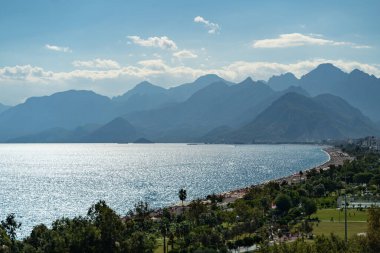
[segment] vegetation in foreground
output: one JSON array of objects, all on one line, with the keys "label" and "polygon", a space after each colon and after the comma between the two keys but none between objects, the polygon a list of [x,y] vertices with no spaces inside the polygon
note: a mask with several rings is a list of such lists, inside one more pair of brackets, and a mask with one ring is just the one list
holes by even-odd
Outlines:
[{"label": "vegetation in foreground", "polygon": [[[24,240],[17,240],[16,233],[20,226],[14,214],[10,214],[0,225],[0,252],[23,252],[27,253],[48,252],[131,252],[148,253],[160,250],[160,252],[226,252],[241,249],[247,249],[254,244],[259,246],[259,252],[325,252],[380,252],[380,209],[372,208],[362,212],[362,206],[349,211],[358,213],[349,217],[350,231],[354,231],[353,221],[362,225],[355,232],[367,232],[365,236],[351,236],[347,243],[342,239],[343,232],[334,229],[343,229],[343,223],[338,221],[342,212],[334,210],[338,196],[344,192],[351,196],[370,196],[374,198],[379,194],[380,176],[380,155],[355,149],[351,151],[358,159],[339,167],[331,166],[329,170],[324,171],[312,170],[305,174],[307,180],[300,180],[292,184],[272,182],[261,186],[252,187],[242,198],[230,203],[223,201],[222,197],[214,194],[207,197],[208,201],[194,200],[188,206],[183,205],[175,210],[164,209],[156,215],[156,219],[152,219],[152,212],[147,203],[140,202],[124,217],[120,217],[102,200],[91,207],[85,217],[65,218],[54,221],[50,228],[43,224],[36,226]],[[186,199],[186,190],[181,189],[178,196],[182,202]],[[333,230],[337,234],[330,235]],[[365,224],[364,219],[369,219]]]}]

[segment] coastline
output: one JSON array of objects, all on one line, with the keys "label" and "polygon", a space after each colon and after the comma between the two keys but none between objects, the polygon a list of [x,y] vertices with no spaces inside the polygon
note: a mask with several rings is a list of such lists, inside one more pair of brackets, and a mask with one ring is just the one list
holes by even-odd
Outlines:
[{"label": "coastline", "polygon": [[[328,170],[330,165],[338,166],[342,166],[346,160],[352,161],[354,158],[345,153],[340,149],[335,147],[330,146],[321,149],[329,156],[327,161],[319,165],[314,167],[301,170],[302,174],[298,173],[266,181],[258,184],[254,184],[249,186],[215,194],[218,196],[222,197],[223,199],[220,205],[225,206],[239,199],[243,198],[246,193],[251,189],[257,187],[262,187],[267,184],[271,182],[282,183],[285,181],[289,184],[298,183],[306,179],[306,173],[312,170],[318,170],[316,171],[324,170]],[[187,202],[183,207],[179,204],[175,204],[167,207],[170,211],[170,212],[179,214],[179,213],[183,212],[183,208],[187,209],[187,205],[191,202]],[[162,209],[157,209],[159,210],[155,210],[151,213],[151,217],[159,218]],[[210,202],[205,198],[201,199],[203,203],[207,204]]]},{"label": "coastline", "polygon": [[345,160],[353,160],[353,157],[351,157],[347,154],[343,152],[338,148],[332,147],[328,147],[321,149],[330,157],[327,161],[322,164],[315,167],[302,170],[303,174],[297,173],[283,177],[266,181],[258,184],[253,185],[243,188],[237,189],[219,194],[219,195],[229,199],[229,202],[233,202],[235,200],[239,198],[243,198],[243,197],[251,188],[256,187],[261,187],[271,182],[281,183],[285,181],[289,184],[296,183],[300,182],[306,179],[306,173],[311,170],[316,169],[317,171],[329,169],[329,166],[332,165],[338,166],[343,165]]}]

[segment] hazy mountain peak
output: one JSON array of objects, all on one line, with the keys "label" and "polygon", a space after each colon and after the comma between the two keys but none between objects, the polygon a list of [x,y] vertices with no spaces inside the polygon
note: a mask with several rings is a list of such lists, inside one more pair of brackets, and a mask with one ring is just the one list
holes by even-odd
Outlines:
[{"label": "hazy mountain peak", "polygon": [[247,77],[247,78],[242,81],[243,82],[237,83],[240,85],[253,85],[255,83],[251,77]]},{"label": "hazy mountain peak", "polygon": [[156,86],[151,83],[147,81],[143,81],[139,83],[135,86],[135,88],[142,87],[149,87]]},{"label": "hazy mountain peak", "polygon": [[96,96],[107,97],[99,94],[98,94],[91,90],[72,90],[74,89],[66,91],[65,91],[52,94],[51,96]]},{"label": "hazy mountain peak", "polygon": [[168,93],[177,101],[185,101],[198,91],[204,88],[213,83],[220,82],[228,83],[228,82],[215,74],[206,74],[208,75],[201,76],[191,83],[187,83],[168,89]]},{"label": "hazy mountain peak", "polygon": [[350,74],[366,74],[367,76],[367,73],[363,72],[364,71],[357,69],[355,69],[351,71]]},{"label": "hazy mountain peak", "polygon": [[351,77],[358,78],[375,78],[376,80],[376,77],[372,75],[372,76],[366,73],[365,72],[358,69],[355,69],[349,73],[350,78]]},{"label": "hazy mountain peak", "polygon": [[135,127],[129,123],[129,121],[122,117],[117,117],[109,122],[103,126],[99,128],[85,138],[85,141],[90,142],[130,142],[136,140],[138,136],[138,133]]},{"label": "hazy mountain peak", "polygon": [[163,93],[167,91],[167,90],[159,86],[153,84],[147,81],[143,81],[143,82],[138,83],[135,87],[131,89],[122,95],[120,96],[113,97],[113,101],[118,102],[125,102],[129,100],[132,96],[137,94],[139,95],[152,94]]},{"label": "hazy mountain peak", "polygon": [[333,79],[342,78],[342,77],[347,75],[347,74],[337,67],[330,63],[324,63],[319,65],[314,69],[302,77],[302,79],[308,78],[309,79],[318,79],[322,78],[329,79]]},{"label": "hazy mountain peak", "polygon": [[331,63],[323,63],[319,65],[318,65],[316,69],[314,70],[328,70],[341,71],[341,69],[340,69]]},{"label": "hazy mountain peak", "polygon": [[151,93],[164,91],[167,90],[159,86],[153,84],[147,81],[144,81],[139,83],[136,86],[124,94],[124,95],[130,93],[136,94],[137,93]]},{"label": "hazy mountain peak", "polygon": [[202,76],[201,76],[197,78],[194,82],[194,83],[199,82],[209,82],[207,83],[219,81],[224,81],[224,79],[215,74],[207,74]]},{"label": "hazy mountain peak", "polygon": [[294,86],[298,85],[299,79],[294,76],[295,75],[287,71],[287,73],[279,75],[272,76],[268,81],[267,84],[273,89],[277,91],[281,91],[286,89],[290,87],[290,86]]},{"label": "hazy mountain peak", "polygon": [[380,107],[379,99],[380,91],[380,80],[374,76],[369,75],[361,70],[355,69],[348,74],[331,64],[320,64],[318,67],[302,77],[300,81],[300,86],[313,96],[324,93],[328,93],[342,97],[344,99],[354,106],[360,109],[363,113],[371,118],[371,119],[376,121],[380,119],[379,113]]},{"label": "hazy mountain peak", "polygon": [[281,79],[279,78],[283,79],[298,80],[294,74],[290,72],[287,72],[279,75],[275,75],[271,77],[268,81],[269,82],[270,80],[277,79]]},{"label": "hazy mountain peak", "polygon": [[109,98],[105,96],[101,95],[98,94],[93,91],[89,90],[76,90],[72,89],[72,90],[63,91],[61,92],[57,92],[53,94],[45,96],[33,97],[28,98],[24,103],[28,103],[36,101],[46,101],[58,99],[67,99],[78,98],[76,99],[84,98],[88,98],[92,97],[103,98],[109,100]]}]

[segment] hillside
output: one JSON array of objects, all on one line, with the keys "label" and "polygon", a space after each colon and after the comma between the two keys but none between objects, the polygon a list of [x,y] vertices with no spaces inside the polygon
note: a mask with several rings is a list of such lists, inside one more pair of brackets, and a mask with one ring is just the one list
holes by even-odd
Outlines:
[{"label": "hillside", "polygon": [[322,95],[312,98],[307,97],[296,93],[287,93],[276,101],[258,116],[254,121],[239,129],[228,134],[228,140],[234,142],[241,142],[245,143],[258,142],[312,142],[327,139],[341,139],[350,137],[354,138],[362,136],[378,134],[379,132],[375,125],[358,110],[340,98],[332,95]]},{"label": "hillside", "polygon": [[0,139],[2,141],[24,135],[31,134],[54,128],[72,129],[79,126],[89,124],[102,124],[110,120],[116,116],[114,112],[114,107],[109,98],[104,96],[99,95],[91,91],[79,91],[71,90],[64,92],[56,93],[50,96],[38,97],[29,98],[26,102],[13,107],[6,111],[0,115]]},{"label": "hillside", "polygon": [[133,142],[142,137],[142,134],[138,132],[134,126],[132,126],[126,119],[119,117],[109,122],[103,126],[97,129],[83,138],[82,139],[83,142],[96,143],[101,143],[105,142],[108,143],[112,142],[119,143],[124,143]]},{"label": "hillside", "polygon": [[276,93],[267,86],[260,82],[255,82],[249,78],[238,84],[230,86],[223,82],[214,83],[198,91],[187,100],[181,103],[161,109],[138,113],[129,114],[125,116],[133,125],[143,128],[148,135],[150,139],[162,141],[190,141],[203,135],[212,129],[221,125],[238,126],[253,119],[262,110],[261,103]]}]

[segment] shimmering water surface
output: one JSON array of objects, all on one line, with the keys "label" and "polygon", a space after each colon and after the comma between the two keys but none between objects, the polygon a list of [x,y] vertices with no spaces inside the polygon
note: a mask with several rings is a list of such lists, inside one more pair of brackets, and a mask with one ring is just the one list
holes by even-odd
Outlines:
[{"label": "shimmering water surface", "polygon": [[300,170],[313,167],[326,161],[329,156],[318,146],[302,145],[215,145],[158,144],[4,144],[0,146],[0,219],[4,219],[7,213],[15,213],[23,225],[20,235],[24,236],[31,231],[32,227],[40,223],[50,224],[56,219],[64,216],[69,217],[86,214],[88,208],[98,200],[103,199],[120,214],[125,214],[139,200],[148,201],[152,207],[160,207],[178,202],[178,190],[183,187],[187,189],[189,199],[205,196],[214,192],[223,192],[291,174]]}]

